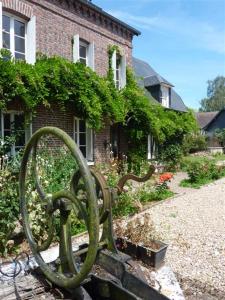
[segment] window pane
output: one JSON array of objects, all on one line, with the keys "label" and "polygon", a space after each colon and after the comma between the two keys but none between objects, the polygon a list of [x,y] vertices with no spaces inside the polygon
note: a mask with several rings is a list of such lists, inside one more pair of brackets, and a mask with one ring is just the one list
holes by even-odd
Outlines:
[{"label": "window pane", "polygon": [[17,132],[15,146],[24,146],[25,144],[25,135],[24,131],[19,131],[21,132]]},{"label": "window pane", "polygon": [[14,123],[15,125],[15,129],[23,129],[24,127],[24,122],[25,122],[24,118],[24,114],[15,114],[14,121],[15,119]]},{"label": "window pane", "polygon": [[116,70],[116,80],[119,80],[119,70]]},{"label": "window pane", "polygon": [[86,146],[81,146],[80,149],[84,157],[86,158]]},{"label": "window pane", "polygon": [[3,14],[3,22],[2,27],[3,25],[3,31],[5,31],[10,32],[10,18],[8,16],[4,16]]},{"label": "window pane", "polygon": [[10,35],[7,33],[3,32],[3,48],[9,49],[10,51]]},{"label": "window pane", "polygon": [[84,120],[80,120],[79,125],[79,132],[87,133],[86,132],[86,125]]},{"label": "window pane", "polygon": [[20,52],[25,53],[25,40],[24,38],[16,37],[15,35],[15,51],[16,51]]},{"label": "window pane", "polygon": [[86,145],[86,133],[80,133],[79,137],[80,141],[79,139],[79,144],[82,146]]},{"label": "window pane", "polygon": [[16,53],[15,51],[15,58],[19,60],[22,59],[20,60],[25,60],[25,55],[24,54]]},{"label": "window pane", "polygon": [[86,58],[87,54],[87,48],[84,46],[80,45],[80,53],[79,54],[81,58]]},{"label": "window pane", "polygon": [[119,69],[121,60],[120,57],[117,57],[116,62],[116,68]]},{"label": "window pane", "polygon": [[3,127],[5,130],[8,129],[10,130],[10,126],[11,128],[10,123],[10,114],[4,114],[4,125],[3,126],[5,127]]},{"label": "window pane", "polygon": [[4,138],[9,137],[11,134],[12,133],[8,130],[7,130],[5,131],[4,132]]},{"label": "window pane", "polygon": [[14,29],[15,35],[18,35],[22,37],[25,37],[25,24],[19,21],[15,20],[14,21]]}]

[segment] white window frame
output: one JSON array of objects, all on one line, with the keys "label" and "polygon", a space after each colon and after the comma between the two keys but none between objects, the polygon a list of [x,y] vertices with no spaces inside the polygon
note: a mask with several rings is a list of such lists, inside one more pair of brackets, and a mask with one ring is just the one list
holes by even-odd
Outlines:
[{"label": "white window frame", "polygon": [[[79,62],[81,58],[82,59],[86,61],[86,64],[84,65],[88,66],[89,64],[89,60],[88,53],[89,43],[83,40],[79,40]],[[86,50],[86,57],[81,57],[80,52],[80,46],[84,47]]]},{"label": "white window frame", "polygon": [[[94,164],[93,149],[93,130],[87,127],[87,125],[86,125],[85,138],[86,144],[84,145],[80,145],[80,136],[79,136],[81,132],[79,130],[80,121],[84,121],[83,120],[76,117],[74,117],[73,134],[73,138],[79,148],[81,147],[79,146],[85,146],[86,148],[86,159],[89,165],[93,165]],[[91,138],[90,139],[90,140],[87,139]],[[76,130],[77,127],[77,132]],[[84,123],[86,124],[86,122]],[[83,131],[82,133],[84,133]]]},{"label": "white window frame", "polygon": [[[22,54],[25,56],[25,61],[27,61],[27,21],[21,18],[7,12],[2,11],[2,18],[3,20],[3,15],[9,17],[10,19],[10,33],[9,31],[10,37],[10,49],[9,49],[13,57],[15,58],[15,35],[16,37],[14,30],[14,24],[15,20],[21,22],[25,24],[25,37],[24,35],[25,45],[25,53],[20,52],[16,51],[17,53]],[[3,33],[2,35],[2,42],[3,40]],[[23,38],[23,37],[18,36],[21,38]],[[3,43],[2,46],[3,48]],[[3,31],[3,28],[2,29]]]},{"label": "white window frame", "polygon": [[[24,19],[16,16],[16,15],[6,12],[2,9],[2,2],[0,2],[0,50],[3,46],[3,39],[2,28],[3,14],[9,17],[22,22],[25,24],[25,60],[27,63],[34,64],[36,61],[36,17],[32,16],[28,22],[26,19]],[[15,56],[14,45],[14,36],[11,36],[11,31],[10,34],[10,50],[12,53],[13,58]],[[11,39],[13,40],[11,43]],[[11,45],[13,45],[12,47],[11,49]]]},{"label": "white window frame", "polygon": [[156,147],[154,139],[153,139],[151,134],[149,134],[147,138],[147,158],[148,160],[155,159],[156,149]]},{"label": "white window frame", "polygon": [[[124,55],[122,55],[115,50],[114,49],[112,56],[112,67],[111,65],[113,72],[115,85],[119,90],[125,87],[126,85],[126,56]],[[120,58],[120,63],[118,68],[117,66],[117,61],[118,55]],[[117,71],[119,71],[118,73],[119,75],[119,79],[117,79]]]},{"label": "white window frame", "polygon": [[78,34],[73,36],[73,62],[75,63],[80,61],[80,45],[85,46],[87,50],[86,53],[86,66],[90,67],[94,72],[95,68],[95,46],[93,42],[89,42],[83,39],[82,40]]},{"label": "white window frame", "polygon": [[[6,111],[2,111],[0,112],[1,120],[1,130],[0,134],[4,141],[4,130],[5,132],[4,123],[4,116],[5,114],[9,114],[10,116],[10,123],[13,123],[15,120],[15,115],[24,115],[25,120],[26,118],[25,113],[22,111],[13,110],[10,110]],[[24,128],[25,140],[25,144],[27,143],[32,134],[32,116],[30,113],[29,118],[29,123],[28,127]],[[16,147],[14,143],[11,148],[10,154],[13,156],[16,154]],[[9,129],[12,130],[12,128]],[[23,147],[22,145],[21,148]]]},{"label": "white window frame", "polygon": [[162,85],[161,88],[161,100],[162,106],[167,107],[165,108],[169,108],[169,98],[170,96],[169,87]]}]

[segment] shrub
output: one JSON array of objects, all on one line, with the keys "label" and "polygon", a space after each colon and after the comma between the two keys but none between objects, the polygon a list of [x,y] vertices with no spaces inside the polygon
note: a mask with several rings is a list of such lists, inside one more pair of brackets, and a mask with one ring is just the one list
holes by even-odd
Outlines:
[{"label": "shrub", "polygon": [[19,219],[19,208],[18,185],[18,179],[19,171],[17,162],[18,162],[17,156],[15,159],[8,162],[6,167],[0,169],[0,228],[0,254],[6,255],[9,249],[7,246],[7,243],[10,237],[16,226],[16,223]]},{"label": "shrub", "polygon": [[184,154],[186,155],[190,153],[194,153],[200,151],[206,150],[207,148],[207,144],[206,137],[200,134],[189,134],[185,135],[182,145],[182,149]]},{"label": "shrub", "polygon": [[169,170],[176,170],[176,169],[179,165],[183,156],[182,150],[180,145],[176,144],[171,144],[169,145],[164,145],[164,147],[160,149],[159,158],[159,160],[163,162]]},{"label": "shrub", "polygon": [[181,182],[181,186],[188,186],[197,188],[202,185],[222,177],[225,175],[225,169],[216,165],[215,161],[207,159],[203,159],[201,160],[196,160],[190,161],[188,165],[186,165],[186,169],[189,178],[184,180]]}]

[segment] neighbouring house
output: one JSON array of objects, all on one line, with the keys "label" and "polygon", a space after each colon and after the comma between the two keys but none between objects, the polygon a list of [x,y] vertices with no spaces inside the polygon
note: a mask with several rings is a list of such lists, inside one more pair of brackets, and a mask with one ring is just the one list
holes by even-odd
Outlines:
[{"label": "neighbouring house", "polygon": [[196,114],[196,118],[200,127],[201,131],[202,134],[206,135],[208,143],[208,147],[211,153],[221,153],[223,152],[223,148],[215,136],[215,131],[218,129],[225,129],[225,108],[221,110],[213,112],[197,112]]},{"label": "neighbouring house", "polygon": [[215,118],[218,113],[218,111],[214,111],[216,112],[197,112],[196,115],[196,119],[200,128],[202,134],[205,134],[206,132],[205,128],[207,128],[208,124],[210,124],[213,119]]},{"label": "neighbouring house", "polygon": [[[126,66],[132,66],[132,43],[133,37],[139,35],[139,31],[109,14],[88,0],[40,0],[36,1],[30,0],[0,0],[0,47],[10,50],[14,58],[25,60],[29,63],[34,64],[36,60],[36,53],[40,52],[49,56],[58,55],[75,62],[79,61],[93,69],[101,76],[106,76],[108,69],[108,45],[117,45],[120,50],[118,54],[115,50],[112,56],[112,64],[115,83],[118,88],[124,87],[126,83]],[[33,132],[44,126],[57,126],[66,131],[70,136],[74,138],[90,165],[95,161],[107,161],[110,157],[109,143],[118,151],[124,147],[125,151],[127,146],[126,139],[119,127],[112,127],[107,124],[102,131],[97,133],[87,127],[85,121],[77,117],[76,112],[70,107],[64,111],[60,110],[56,105],[48,109],[43,106],[38,106],[35,116],[31,116],[30,126],[24,132],[24,136],[11,148],[12,155],[23,146]],[[15,127],[20,128],[24,121],[24,108],[22,103],[14,102],[9,104],[6,111],[1,111],[0,132],[2,137],[9,136]]]},{"label": "neighbouring house", "polygon": [[[160,75],[146,62],[142,60],[133,57],[133,68],[139,84],[145,91],[145,93],[149,100],[156,104],[160,104],[166,108],[181,112],[187,112],[187,108],[184,103],[181,97],[176,93],[172,84]],[[148,159],[154,159],[157,146],[154,140],[150,134],[148,137]]]}]

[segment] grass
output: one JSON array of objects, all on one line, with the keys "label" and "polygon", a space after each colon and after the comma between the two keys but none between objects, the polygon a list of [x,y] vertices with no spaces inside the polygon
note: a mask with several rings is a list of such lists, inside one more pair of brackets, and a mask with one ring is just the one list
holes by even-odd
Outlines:
[{"label": "grass", "polygon": [[161,192],[156,191],[148,192],[142,192],[142,193],[139,197],[140,202],[142,203],[146,203],[154,201],[158,201],[166,199],[173,196],[174,194],[173,192],[168,189]]},{"label": "grass", "polygon": [[180,186],[183,187],[188,187],[198,189],[202,186],[206,184],[210,183],[214,181],[214,179],[204,178],[202,179],[197,182],[191,182],[190,179],[184,179],[180,182]]}]

